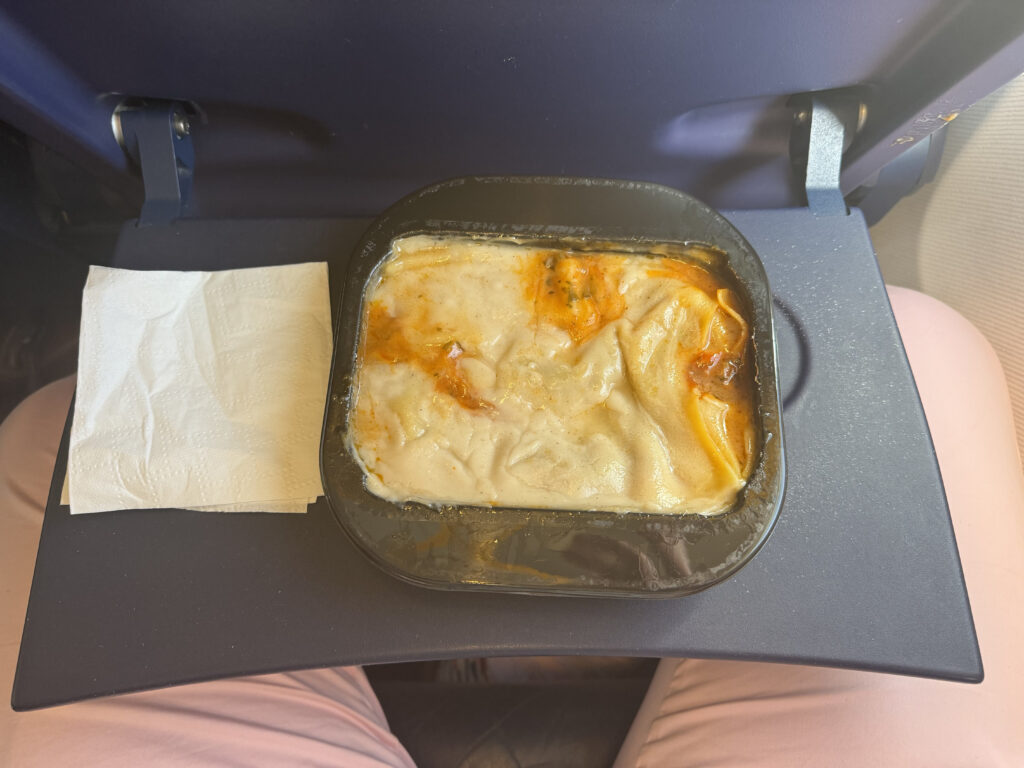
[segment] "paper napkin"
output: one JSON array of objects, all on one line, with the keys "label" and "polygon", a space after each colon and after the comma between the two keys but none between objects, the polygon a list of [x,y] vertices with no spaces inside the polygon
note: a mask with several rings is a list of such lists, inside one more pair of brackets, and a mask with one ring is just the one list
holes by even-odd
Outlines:
[{"label": "paper napkin", "polygon": [[215,272],[138,271],[91,267],[84,292],[76,396],[70,441],[68,493],[72,514],[139,508],[195,508],[231,511],[304,511],[305,504],[322,494],[318,453],[332,348],[327,264],[313,263]]}]

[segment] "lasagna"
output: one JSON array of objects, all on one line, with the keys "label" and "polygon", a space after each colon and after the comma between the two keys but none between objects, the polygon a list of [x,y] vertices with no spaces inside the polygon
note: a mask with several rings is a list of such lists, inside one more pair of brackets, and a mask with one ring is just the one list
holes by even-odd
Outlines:
[{"label": "lasagna", "polygon": [[702,246],[662,247],[634,253],[614,244],[561,247],[497,238],[413,236],[398,239],[366,289],[349,412],[348,445],[365,472],[367,490],[394,502],[630,512],[718,514],[731,508],[745,483],[758,451],[748,313],[741,298],[715,267],[717,252]]}]

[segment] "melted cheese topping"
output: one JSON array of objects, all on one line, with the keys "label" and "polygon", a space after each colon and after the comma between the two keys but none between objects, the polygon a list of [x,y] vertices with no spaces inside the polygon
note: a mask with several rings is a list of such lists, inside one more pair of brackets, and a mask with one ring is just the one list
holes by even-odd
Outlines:
[{"label": "melted cheese topping", "polygon": [[530,507],[714,514],[729,509],[748,474],[755,454],[748,327],[736,296],[700,264],[667,257],[613,253],[551,251],[507,241],[416,236],[399,240],[365,298],[348,442],[365,470],[368,490],[389,500]]}]

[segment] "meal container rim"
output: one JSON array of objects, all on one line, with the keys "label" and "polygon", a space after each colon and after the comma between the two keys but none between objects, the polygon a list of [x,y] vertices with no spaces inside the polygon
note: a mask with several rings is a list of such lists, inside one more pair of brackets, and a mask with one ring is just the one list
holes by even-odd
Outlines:
[{"label": "meal container rim", "polygon": [[[651,183],[568,177],[462,177],[432,185],[402,199],[373,222],[354,251],[344,285],[335,330],[335,345],[321,447],[321,465],[325,494],[339,524],[368,557],[387,572],[412,584],[443,589],[480,589],[532,594],[561,594],[612,597],[666,597],[699,592],[731,576],[760,550],[776,523],[785,491],[785,464],[770,288],[758,255],[737,230],[717,212],[684,193]],[[422,234],[584,244],[602,241],[635,251],[654,244],[710,246],[724,252],[729,273],[751,307],[757,377],[758,416],[763,448],[749,485],[733,510],[714,516],[669,513],[562,510],[397,503],[374,496],[363,486],[363,467],[350,450],[347,435],[348,409],[357,359],[363,298],[396,239]],[[462,544],[437,545],[440,536],[453,536]]]}]

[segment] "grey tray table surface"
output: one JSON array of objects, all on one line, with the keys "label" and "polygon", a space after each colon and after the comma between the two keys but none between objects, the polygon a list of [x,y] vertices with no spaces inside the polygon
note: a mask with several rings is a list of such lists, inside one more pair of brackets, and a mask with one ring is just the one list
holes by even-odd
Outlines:
[{"label": "grey tray table surface", "polygon": [[[762,551],[733,578],[700,594],[674,599],[599,599],[433,591],[404,583],[376,568],[351,544],[322,499],[304,515],[222,514],[167,510],[116,512],[72,517],[58,502],[67,460],[68,430],[63,437],[45,516],[12,699],[15,709],[29,709],[100,696],[238,675],[303,668],[486,655],[579,654],[731,658],[834,666],[972,682],[982,678],[982,666],[954,537],[931,440],[863,219],[856,209],[846,216],[818,216],[805,209],[725,212],[762,256],[774,292],[788,472],[786,497],[777,527]],[[348,256],[368,223],[367,219],[187,220],[164,226],[124,225],[112,265],[140,269],[221,269],[320,260],[330,262],[332,297],[337,300]]]}]

